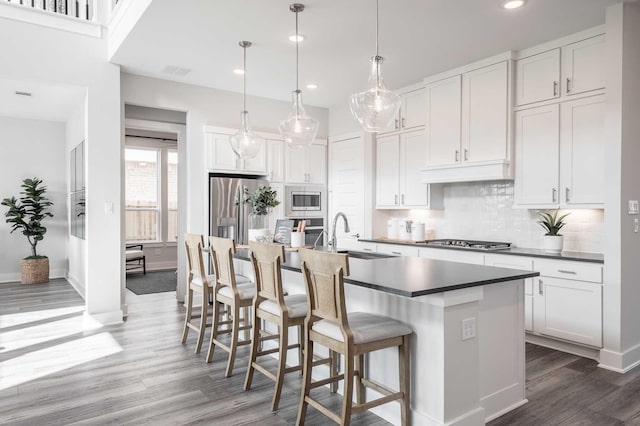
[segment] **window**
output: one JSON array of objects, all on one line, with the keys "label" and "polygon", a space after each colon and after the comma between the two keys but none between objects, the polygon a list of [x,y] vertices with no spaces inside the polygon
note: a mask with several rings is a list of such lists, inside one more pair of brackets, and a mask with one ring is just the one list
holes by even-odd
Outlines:
[{"label": "window", "polygon": [[143,241],[152,242],[175,242],[177,235],[177,173],[178,159],[176,150],[167,148],[132,147],[128,146],[125,150],[125,216],[126,242]]}]

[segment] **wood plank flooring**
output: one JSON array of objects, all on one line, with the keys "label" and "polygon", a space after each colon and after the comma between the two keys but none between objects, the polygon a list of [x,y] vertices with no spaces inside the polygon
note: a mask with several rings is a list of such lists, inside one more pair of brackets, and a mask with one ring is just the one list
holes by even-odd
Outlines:
[{"label": "wood plank flooring", "polygon": [[[192,332],[186,346],[179,343],[184,310],[176,301],[174,292],[137,296],[128,291],[129,318],[123,325],[101,327],[83,318],[83,301],[65,280],[57,280],[42,285],[0,284],[0,424],[23,425],[79,425],[132,424],[176,425],[199,424],[234,425],[242,424],[287,425],[295,423],[300,390],[300,377],[294,373],[287,378],[279,410],[271,413],[272,382],[259,373],[255,373],[253,390],[246,392],[242,391],[248,348],[240,349],[233,377],[224,379],[226,356],[219,352],[210,365],[204,362],[205,352],[194,355],[195,337]],[[527,345],[527,395],[529,403],[491,422],[491,426],[518,425],[640,425],[640,367],[624,375],[600,369],[594,361],[533,345]],[[354,415],[354,425],[387,425],[385,421],[370,413]],[[313,425],[330,424],[328,420],[310,407],[306,424]],[[317,389],[328,405],[337,410],[341,399],[324,389]]]}]

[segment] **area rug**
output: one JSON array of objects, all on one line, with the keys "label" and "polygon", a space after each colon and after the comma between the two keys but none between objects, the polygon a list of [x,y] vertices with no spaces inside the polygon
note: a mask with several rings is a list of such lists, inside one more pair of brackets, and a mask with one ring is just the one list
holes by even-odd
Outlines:
[{"label": "area rug", "polygon": [[177,276],[174,269],[169,271],[163,271],[147,272],[146,274],[138,273],[131,273],[126,275],[126,288],[128,289],[137,295],[176,291],[177,281]]}]

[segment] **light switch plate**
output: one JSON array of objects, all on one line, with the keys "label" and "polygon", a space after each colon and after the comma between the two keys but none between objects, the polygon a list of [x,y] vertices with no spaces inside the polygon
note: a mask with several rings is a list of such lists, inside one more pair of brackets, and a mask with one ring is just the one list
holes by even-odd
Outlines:
[{"label": "light switch plate", "polygon": [[639,205],[639,200],[628,200],[628,214],[631,215],[637,215],[640,213],[639,210],[640,210]]}]

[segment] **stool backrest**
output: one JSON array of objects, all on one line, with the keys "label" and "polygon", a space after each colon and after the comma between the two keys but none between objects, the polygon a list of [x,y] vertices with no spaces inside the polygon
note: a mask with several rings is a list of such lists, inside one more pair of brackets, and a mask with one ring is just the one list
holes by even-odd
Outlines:
[{"label": "stool backrest", "polygon": [[233,256],[236,252],[235,241],[232,239],[209,236],[210,248],[217,284],[224,286],[229,286],[235,289],[236,283],[233,260]]},{"label": "stool backrest", "polygon": [[259,297],[272,300],[282,305],[284,304],[284,296],[282,286],[282,279],[280,267],[285,255],[284,246],[280,244],[269,244],[250,241],[249,244],[257,289],[257,293]]},{"label": "stool backrest", "polygon": [[193,276],[200,276],[204,282],[206,278],[202,253],[202,249],[204,245],[204,239],[202,235],[196,234],[184,233],[184,239],[188,264],[189,280],[190,282]]},{"label": "stool backrest", "polygon": [[302,263],[302,269],[307,291],[309,311],[307,316],[313,321],[320,319],[325,319],[339,324],[348,329],[344,291],[344,276],[349,274],[348,255],[317,251],[308,249],[300,249],[299,253]]}]

